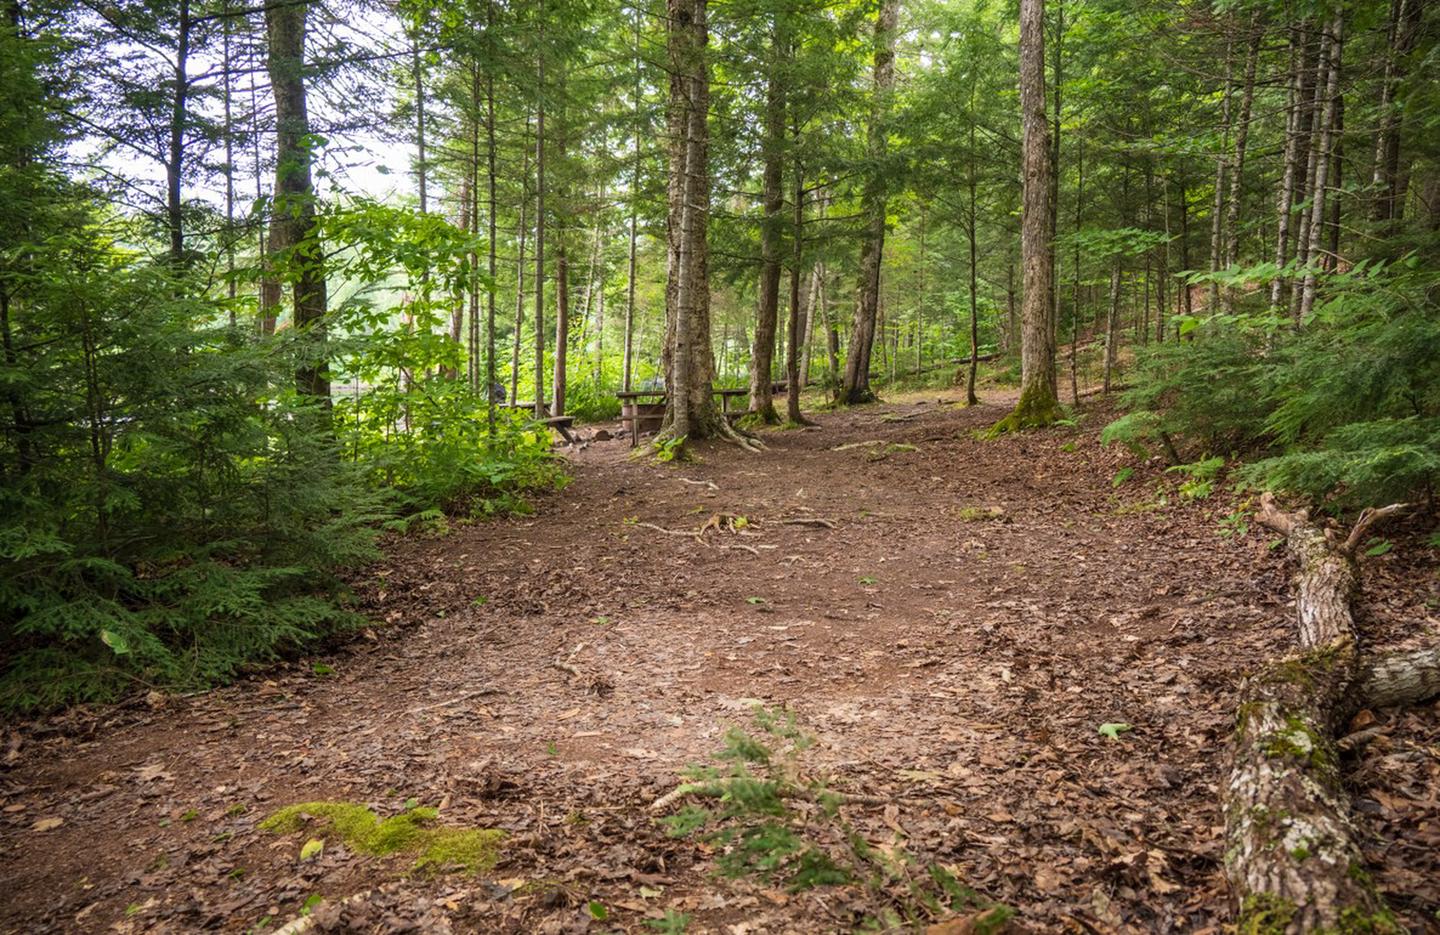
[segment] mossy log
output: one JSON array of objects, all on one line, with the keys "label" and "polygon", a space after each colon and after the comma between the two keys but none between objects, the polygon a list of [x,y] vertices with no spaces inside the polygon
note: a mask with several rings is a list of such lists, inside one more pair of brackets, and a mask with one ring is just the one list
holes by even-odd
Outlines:
[{"label": "mossy log", "polygon": [[1231,775],[1222,793],[1227,835],[1226,870],[1240,907],[1239,932],[1402,932],[1367,875],[1353,829],[1334,738],[1337,731],[1360,706],[1418,701],[1440,689],[1440,650],[1368,658],[1362,653],[1350,603],[1358,582],[1357,547],[1371,524],[1402,509],[1403,504],[1365,513],[1344,542],[1308,519],[1306,512],[1282,512],[1268,493],[1262,500],[1258,521],[1284,535],[1289,550],[1301,566],[1296,576],[1298,654],[1271,664],[1245,682],[1238,714]]}]

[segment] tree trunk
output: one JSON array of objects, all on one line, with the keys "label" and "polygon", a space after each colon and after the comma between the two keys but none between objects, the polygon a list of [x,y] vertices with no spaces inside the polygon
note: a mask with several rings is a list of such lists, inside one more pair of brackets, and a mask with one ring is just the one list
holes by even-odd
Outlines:
[{"label": "tree trunk", "polygon": [[[1233,69],[1233,38],[1227,41],[1224,90],[1222,98],[1221,145],[1217,152],[1211,218],[1210,274],[1216,274],[1222,266],[1224,256],[1223,237],[1224,192],[1228,155],[1226,151],[1232,127]],[[1219,308],[1219,284],[1212,278],[1208,288],[1207,313],[1214,314]]]},{"label": "tree trunk", "polygon": [[800,379],[802,388],[809,385],[814,329],[816,323],[815,312],[820,290],[820,263],[812,266],[806,298],[806,310],[803,327],[803,336],[801,344]]},{"label": "tree trunk", "polygon": [[1297,320],[1303,322],[1313,310],[1317,287],[1317,266],[1325,218],[1326,199],[1337,110],[1340,93],[1341,52],[1343,41],[1343,13],[1337,12],[1329,32],[1329,54],[1319,137],[1316,149],[1318,155],[1313,183],[1306,255],[1306,271],[1302,284]]},{"label": "tree trunk", "polygon": [[707,40],[706,0],[667,0],[668,20],[667,41],[670,70],[669,114],[670,164],[668,191],[666,337],[663,356],[666,373],[666,410],[660,437],[685,441],[719,436],[749,447],[760,447],[734,431],[723,418],[713,398],[714,358],[710,339],[707,230],[709,210],[708,141],[709,71],[706,55]]},{"label": "tree trunk", "polygon": [[[486,86],[487,128],[487,187],[488,193],[487,234],[488,243],[487,270],[490,281],[487,291],[486,308],[486,374],[484,391],[487,402],[487,430],[492,437],[496,431],[496,403],[494,389],[497,383],[496,344],[495,336],[496,318],[497,233],[498,229],[496,116],[494,70],[487,70]],[[490,0],[486,8],[486,36],[488,52],[493,61],[495,51],[493,37],[495,2]],[[421,175],[423,179],[423,161]]]},{"label": "tree trunk", "polygon": [[1106,338],[1103,362],[1103,392],[1108,395],[1111,391],[1113,372],[1116,360],[1117,350],[1121,284],[1121,265],[1118,257],[1113,260],[1110,283],[1110,293],[1106,323]]},{"label": "tree trunk", "polygon": [[[1251,34],[1247,51],[1244,81],[1239,115],[1236,123],[1234,146],[1231,159],[1230,193],[1222,239],[1224,248],[1223,265],[1228,268],[1238,261],[1238,233],[1243,187],[1243,177],[1255,91],[1257,63],[1264,32],[1258,17],[1253,15],[1250,25]],[[1228,286],[1223,297],[1227,311],[1232,310],[1236,291]]]},{"label": "tree trunk", "polygon": [[1055,334],[1051,296],[1054,269],[1051,167],[1045,112],[1044,61],[1044,0],[1021,0],[1020,81],[1023,131],[1022,150],[1022,204],[1021,235],[1023,283],[1021,318],[1022,336],[1022,376],[1020,397],[1013,411],[991,429],[995,433],[1048,424],[1060,417],[1056,391]]},{"label": "tree trunk", "polygon": [[[1314,182],[1318,174],[1321,138],[1323,129],[1326,92],[1330,72],[1331,48],[1331,33],[1327,24],[1321,25],[1306,118],[1306,171],[1298,200],[1303,204],[1317,197]],[[1313,212],[1307,208],[1299,212],[1296,236],[1296,264],[1303,269],[1309,264],[1310,231]],[[1303,286],[1298,286],[1292,290],[1291,311],[1297,326],[1302,318],[1300,310],[1303,300]]]},{"label": "tree trunk", "polygon": [[869,167],[861,198],[863,225],[855,308],[840,400],[848,404],[865,403],[875,398],[869,384],[869,371],[878,318],[881,264],[885,234],[886,200],[882,164],[885,158],[888,115],[894,84],[894,53],[898,21],[899,0],[880,0],[874,31],[875,45],[873,79],[874,100],[867,136],[867,156]]},{"label": "tree trunk", "polygon": [[1311,522],[1305,512],[1285,513],[1265,494],[1257,519],[1283,536],[1299,565],[1296,606],[1299,653],[1262,669],[1242,685],[1230,778],[1222,791],[1227,840],[1225,868],[1240,907],[1238,931],[1399,931],[1398,926],[1369,878],[1352,827],[1334,734],[1362,705],[1420,702],[1440,689],[1440,654],[1433,650],[1368,659],[1362,655],[1350,604],[1359,577],[1355,553],[1370,525],[1403,508],[1403,504],[1364,512],[1344,543]]},{"label": "tree trunk", "polygon": [[564,411],[568,369],[568,351],[570,324],[569,305],[568,258],[564,244],[557,246],[555,253],[556,283],[556,331],[553,367],[551,413],[556,416],[563,415]]},{"label": "tree trunk", "polygon": [[[192,33],[191,0],[179,0],[176,30],[176,48],[173,69],[174,88],[172,97],[167,156],[165,161],[166,181],[166,220],[169,237],[169,253],[171,262],[178,267],[184,263],[183,173],[188,123],[188,100],[190,85],[188,74],[188,63]],[[303,53],[303,16],[301,38]],[[274,53],[272,38],[272,59]]]},{"label": "tree trunk", "polygon": [[[518,230],[517,282],[509,393],[509,402],[514,403],[517,399],[524,312],[525,273],[526,269],[525,248],[528,229],[527,221],[529,168],[529,148],[526,144],[523,149]],[[524,142],[528,145],[529,127],[529,118],[527,114]]]},{"label": "tree trunk", "polygon": [[1400,198],[1400,170],[1401,114],[1395,100],[1398,87],[1407,70],[1407,59],[1418,37],[1424,0],[1392,0],[1388,34],[1388,51],[1379,107],[1380,122],[1377,128],[1373,180],[1376,195],[1371,214],[1372,220],[1379,222],[1394,222],[1400,220],[1402,204]]},{"label": "tree trunk", "polygon": [[636,282],[639,190],[641,169],[640,128],[641,106],[641,69],[640,46],[641,10],[636,6],[633,25],[633,58],[634,80],[632,105],[634,121],[633,134],[633,158],[630,198],[627,292],[627,299],[624,323],[624,336],[622,370],[622,391],[629,392],[632,388],[633,340]]},{"label": "tree trunk", "polygon": [[265,11],[269,45],[268,70],[275,102],[277,152],[273,226],[289,256],[290,277],[293,282],[294,324],[297,332],[307,336],[305,358],[295,374],[299,393],[330,400],[330,384],[326,361],[325,320],[327,293],[321,245],[315,242],[316,232],[312,165],[313,157],[304,80],[304,54],[308,0],[294,3],[268,7]]},{"label": "tree trunk", "polygon": [[[786,396],[787,418],[791,424],[802,425],[809,424],[801,412],[800,401],[802,378],[800,363],[800,349],[808,335],[802,329],[800,281],[803,258],[803,239],[805,194],[803,169],[797,157],[794,161],[791,274],[790,278],[790,301],[786,358],[787,392]],[[798,141],[799,127],[795,133]]]},{"label": "tree trunk", "polygon": [[[776,342],[781,261],[785,121],[786,105],[778,61],[772,64],[767,83],[762,145],[763,155],[763,218],[761,232],[761,266],[758,287],[757,317],[749,367],[749,410],[769,425],[780,421],[772,400],[773,362]],[[772,58],[778,60],[781,38],[772,34]]]},{"label": "tree trunk", "polygon": [[[1300,27],[1291,28],[1290,49],[1291,69],[1287,113],[1282,178],[1278,193],[1276,211],[1277,227],[1274,260],[1277,270],[1283,269],[1289,258],[1291,221],[1298,174],[1301,109],[1304,91],[1305,45]],[[1270,283],[1270,305],[1275,310],[1284,307],[1286,277],[1278,274]]]},{"label": "tree trunk", "polygon": [[[545,114],[544,87],[545,65],[543,51],[537,61],[537,109],[535,151],[536,157],[536,188],[534,333],[535,337],[534,366],[534,401],[533,415],[538,419],[545,417],[544,395],[545,377],[544,357],[545,337],[544,321],[545,197],[545,141],[544,118]],[[543,27],[540,34],[543,41]]]}]

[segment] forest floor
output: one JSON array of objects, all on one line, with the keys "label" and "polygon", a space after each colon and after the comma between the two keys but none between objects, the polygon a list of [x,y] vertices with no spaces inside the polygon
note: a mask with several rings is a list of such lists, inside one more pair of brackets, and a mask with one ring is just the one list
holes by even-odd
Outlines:
[{"label": "forest floor", "polygon": [[[1036,931],[1221,931],[1230,917],[1218,799],[1239,678],[1291,644],[1289,566],[1261,529],[1221,536],[1233,497],[1186,502],[1158,462],[1111,486],[1130,455],[1098,446],[1103,409],[1069,428],[985,442],[971,434],[1005,412],[1001,397],[972,410],[938,402],[936,393],[816,417],[819,429],[765,432],[765,453],[705,446],[697,463],[670,465],[632,459],[624,438],[572,452],[574,483],[528,515],[404,539],[354,584],[377,626],[348,644],[213,693],[68,714],[9,729],[0,756],[0,931],[274,931],[321,895],[314,931],[641,932],[667,909],[691,915],[690,933],[849,932],[896,894],[845,885],[794,892],[753,879],[716,876],[713,845],[669,836],[649,806],[722,746],[727,726],[747,726],[755,703],[787,708],[816,740],[800,768],[857,797],[838,815],[872,842],[942,865]],[[1362,834],[1378,882],[1411,927],[1435,926],[1440,903],[1440,706],[1376,715],[1381,735],[1347,763]],[[369,857],[331,842],[317,858],[299,859],[308,834],[273,834],[258,825],[279,807],[312,799],[364,803],[385,816],[417,803],[440,806],[445,825],[505,830],[497,868],[483,876],[411,873],[414,856]],[[1393,551],[1365,560],[1361,619],[1373,641],[1440,631],[1436,551],[1400,527]],[[740,532],[710,529],[699,539],[652,530],[697,530],[714,513],[746,517]],[[1116,721],[1134,728],[1111,739],[1097,728]]]}]

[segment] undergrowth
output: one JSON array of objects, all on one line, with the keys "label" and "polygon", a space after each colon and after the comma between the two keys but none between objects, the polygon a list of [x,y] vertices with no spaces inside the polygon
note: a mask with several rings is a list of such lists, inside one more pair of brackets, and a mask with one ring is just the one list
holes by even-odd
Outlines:
[{"label": "undergrowth", "polygon": [[975,933],[996,931],[1014,914],[1012,909],[987,899],[959,881],[952,871],[937,863],[925,862],[908,852],[899,841],[873,843],[845,814],[846,797],[829,789],[823,778],[808,772],[802,755],[814,745],[815,739],[800,729],[792,712],[756,708],[753,731],[730,728],[712,765],[690,767],[680,792],[697,800],[662,820],[674,837],[696,837],[717,849],[716,867],[724,877],[752,877],[794,892],[829,886],[855,887],[864,893],[864,905],[875,907],[853,921],[862,931],[889,931],[915,928],[954,913],[971,913]]}]

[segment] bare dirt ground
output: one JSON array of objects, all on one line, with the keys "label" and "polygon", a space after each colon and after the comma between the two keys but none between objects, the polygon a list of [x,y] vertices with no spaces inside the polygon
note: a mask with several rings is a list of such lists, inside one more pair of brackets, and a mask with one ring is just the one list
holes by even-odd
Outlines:
[{"label": "bare dirt ground", "polygon": [[[754,703],[787,708],[817,740],[804,769],[865,800],[840,810],[868,839],[944,865],[985,896],[1012,905],[1034,931],[1222,931],[1230,917],[1218,804],[1236,687],[1244,672],[1290,645],[1288,566],[1260,529],[1225,538],[1218,523],[1236,507],[1227,496],[1186,503],[1157,463],[1114,488],[1111,477],[1131,456],[1098,446],[1099,412],[1075,427],[982,443],[970,434],[1004,413],[996,403],[969,410],[938,404],[934,395],[817,417],[819,429],[765,433],[767,452],[705,447],[697,464],[634,461],[622,439],[573,452],[575,483],[525,516],[400,541],[355,587],[377,626],[352,643],[212,694],[60,716],[8,730],[0,774],[0,931],[274,932],[318,893],[317,931],[638,932],[667,909],[691,915],[690,932],[849,932],[878,908],[855,886],[790,893],[757,880],[718,878],[709,844],[668,837],[648,806],[719,748],[727,726],[747,724]],[[1378,881],[1410,927],[1435,930],[1440,899],[1440,707],[1378,714],[1381,735],[1350,762],[1358,818]],[[483,877],[410,873],[413,857],[372,858],[337,845],[302,863],[303,835],[274,835],[257,824],[282,805],[311,800],[359,801],[388,816],[415,802],[441,806],[445,824],[506,830],[499,866]],[[1394,551],[1365,561],[1367,635],[1440,632],[1435,552],[1398,529]],[[698,529],[715,513],[746,517],[740,532],[710,529],[700,538],[661,533]],[[1134,726],[1114,740],[1096,732],[1107,721]]]}]

